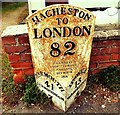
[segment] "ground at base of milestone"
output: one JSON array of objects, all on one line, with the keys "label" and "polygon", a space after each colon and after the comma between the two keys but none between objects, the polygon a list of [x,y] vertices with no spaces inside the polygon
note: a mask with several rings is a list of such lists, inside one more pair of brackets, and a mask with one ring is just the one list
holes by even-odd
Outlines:
[{"label": "ground at base of milestone", "polygon": [[[119,102],[120,96],[118,92],[112,92],[110,91],[106,88],[101,85],[95,85],[94,90],[94,94],[90,94],[90,91],[88,94],[88,91],[84,90],[82,93],[70,107],[66,112],[67,113],[73,113],[71,114],[80,113],[114,113],[119,114],[120,112],[119,110],[120,104]],[[48,105],[44,105],[44,106],[36,104],[31,104],[30,106],[26,106],[21,99],[20,99],[19,103],[16,105],[12,107],[7,104],[3,105],[3,113],[65,113],[63,112],[57,108],[51,103]]]},{"label": "ground at base of milestone", "polygon": [[[92,95],[89,91],[84,90],[82,93],[70,107],[66,113],[74,113],[72,114],[79,113],[115,113],[120,114],[120,109],[119,111],[120,106],[119,99],[120,99],[120,95],[119,92],[112,92],[108,89],[101,85],[95,85],[94,92]],[[0,100],[1,104],[3,101],[3,105],[2,112],[5,113],[63,113],[63,112],[53,106],[53,104],[51,103],[48,105],[44,105],[46,106],[31,104],[29,107],[25,105],[21,99],[17,105],[11,106],[6,102],[4,102],[4,95],[2,99],[1,97]],[[23,12],[29,7],[26,5],[23,6],[19,8],[14,11],[7,12],[7,13],[2,15],[2,32],[7,26],[19,24],[24,20],[26,15],[23,16]],[[9,14],[11,15],[8,15]]]}]

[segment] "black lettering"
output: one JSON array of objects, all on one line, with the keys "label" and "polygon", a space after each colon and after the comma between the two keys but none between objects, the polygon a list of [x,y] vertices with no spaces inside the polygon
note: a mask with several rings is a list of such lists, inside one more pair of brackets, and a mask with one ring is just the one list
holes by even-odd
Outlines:
[{"label": "black lettering", "polygon": [[56,42],[52,44],[51,47],[50,55],[54,57],[58,57],[61,53],[60,49],[59,48],[59,44]]},{"label": "black lettering", "polygon": [[61,85],[59,88],[60,89],[62,89]]},{"label": "black lettering", "polygon": [[56,8],[57,14],[57,15],[61,14],[59,12],[59,8]]},{"label": "black lettering", "polygon": [[75,82],[75,88],[77,88],[81,81],[81,76],[78,81]]},{"label": "black lettering", "polygon": [[61,87],[58,88],[62,91],[61,92],[65,90]]},{"label": "black lettering", "polygon": [[56,94],[56,93],[45,87],[41,84],[37,83],[37,85],[39,85],[54,95],[60,99],[64,101],[64,98],[61,97]]},{"label": "black lettering", "polygon": [[91,28],[91,25],[87,25],[90,27],[88,28],[85,26],[83,26],[83,31],[82,36],[86,35],[85,34],[85,30],[89,36],[90,34],[91,30],[90,32]]},{"label": "black lettering", "polygon": [[66,8],[65,7],[61,7],[61,14],[64,14],[65,16],[66,12]]},{"label": "black lettering", "polygon": [[44,75],[48,77],[48,74],[44,72]]},{"label": "black lettering", "polygon": [[71,15],[72,15],[72,8],[68,8],[68,14]]},{"label": "black lettering", "polygon": [[78,72],[76,76],[77,77],[80,75],[79,72]]},{"label": "black lettering", "polygon": [[67,99],[71,99],[70,98],[74,93],[76,93],[76,92],[80,87],[81,86],[83,85],[83,82],[84,84],[87,79],[85,79],[80,85],[79,83],[79,87],[78,85],[73,92],[67,97]]},{"label": "black lettering", "polygon": [[34,32],[35,37],[33,38],[37,38],[37,27],[36,29],[35,27]]},{"label": "black lettering", "polygon": [[68,23],[68,18],[63,18],[63,23],[66,24]]},{"label": "black lettering", "polygon": [[56,18],[57,21],[58,19],[58,25],[60,25],[60,21],[63,19],[59,18]]},{"label": "black lettering", "polygon": [[43,31],[43,35],[47,38],[51,37],[52,36],[52,32],[49,28],[45,28]]},{"label": "black lettering", "polygon": [[69,37],[71,34],[71,29],[68,27],[63,27],[63,37]]},{"label": "black lettering", "polygon": [[42,19],[40,20],[47,18],[41,13],[40,12],[40,16]]},{"label": "black lettering", "polygon": [[[59,35],[60,38],[61,36],[61,27],[59,28],[57,29],[58,28],[53,28],[53,37],[56,37],[56,32],[58,36]],[[59,31],[57,30],[59,29]]]},{"label": "black lettering", "polygon": [[[34,36],[35,34],[34,39],[38,39],[37,30],[37,28],[34,28]],[[40,35],[39,38],[42,38],[42,35]]]},{"label": "black lettering", "polygon": [[52,9],[52,14],[53,12],[52,16],[59,15],[60,13],[59,12],[59,8],[55,8],[57,9]]},{"label": "black lettering", "polygon": [[75,27],[74,27],[73,31],[73,35],[76,36],[80,36],[81,32],[81,28],[77,26]]},{"label": "black lettering", "polygon": [[51,79],[54,83],[55,80],[56,79],[51,76]]},{"label": "black lettering", "polygon": [[52,13],[50,11],[52,10],[47,10],[45,13],[47,17],[53,16],[52,15]]},{"label": "black lettering", "polygon": [[[75,75],[75,76],[71,82],[69,86],[70,87],[72,87],[73,84],[76,79],[80,74],[85,73],[87,69],[85,68],[81,70]],[[80,79],[81,79],[81,78],[80,77]]]},{"label": "black lettering", "polygon": [[70,88],[73,84],[73,81],[72,80],[69,86]]},{"label": "black lettering", "polygon": [[32,22],[33,21],[35,25],[37,24],[47,17],[49,17],[62,14],[65,15],[66,14],[70,15],[77,16],[77,13],[79,18],[83,18],[85,20],[90,20],[91,16],[88,12],[87,14],[86,11],[80,11],[80,9],[74,8],[69,8],[67,9],[66,7],[62,7],[60,8],[54,8],[50,10],[46,10],[45,13],[45,14],[40,13],[38,17],[37,15],[32,18]]},{"label": "black lettering", "polygon": [[74,16],[76,16],[76,14],[80,11],[78,9],[74,9]]},{"label": "black lettering", "polygon": [[85,14],[82,10],[79,14],[79,17],[82,18],[86,15]]},{"label": "black lettering", "polygon": [[90,14],[89,16],[88,12],[84,17],[83,19],[85,20],[89,20],[91,16]]},{"label": "black lettering", "polygon": [[51,89],[54,90],[54,87],[52,83],[51,85]]},{"label": "black lettering", "polygon": [[54,17],[55,15],[55,9],[52,9],[53,15]]},{"label": "black lettering", "polygon": [[60,84],[58,81],[56,85],[59,86]]},{"label": "black lettering", "polygon": [[61,89],[61,92],[66,91],[63,89]]},{"label": "black lettering", "polygon": [[32,20],[36,25],[39,21],[40,23],[40,21],[37,16],[36,16],[32,18]]},{"label": "black lettering", "polygon": [[34,30],[34,38],[40,38],[44,37],[49,38],[58,36],[56,37],[69,37],[73,34],[75,36],[83,36],[90,35],[91,31],[91,25],[86,26],[88,27],[85,26],[81,27],[77,26],[73,28],[73,30],[69,27],[65,27],[61,28],[63,27],[55,28],[53,26],[53,29],[47,28],[45,28],[40,36],[38,36],[38,32],[36,31],[38,31],[35,27]]},{"label": "black lettering", "polygon": [[75,46],[74,42],[70,41],[66,42],[64,46],[69,49],[64,53],[64,57],[66,55],[72,55],[76,52],[71,51],[75,48]]},{"label": "black lettering", "polygon": [[40,71],[40,75],[43,76],[43,72]]},{"label": "black lettering", "polygon": [[[52,76],[45,72],[41,72],[40,70],[40,72],[35,74],[36,78],[37,77],[39,76],[40,78],[42,76],[50,78],[55,84],[56,82],[56,84],[62,93],[63,90],[64,91],[65,91],[59,82],[56,81],[58,80],[54,80],[56,79],[52,77]],[[54,85],[53,84],[49,84],[49,82],[47,81],[45,81],[46,86],[51,88],[53,90],[54,89]]]},{"label": "black lettering", "polygon": [[51,87],[50,86],[48,82],[47,80],[45,83],[47,87]]}]

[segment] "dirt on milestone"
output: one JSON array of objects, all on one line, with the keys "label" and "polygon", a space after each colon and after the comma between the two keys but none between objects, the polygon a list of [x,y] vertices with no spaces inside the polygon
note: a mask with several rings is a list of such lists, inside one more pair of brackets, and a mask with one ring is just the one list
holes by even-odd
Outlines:
[{"label": "dirt on milestone", "polygon": [[[68,109],[67,113],[74,113],[72,114],[79,113],[119,113],[119,100],[120,96],[118,96],[119,93],[109,91],[109,90],[101,85],[97,86],[97,84],[95,88],[93,94],[91,94],[91,92],[85,90],[76,100],[74,104]],[[27,107],[23,102],[20,98],[19,104],[12,107],[7,104],[7,103],[3,105],[3,112],[6,113],[62,113],[62,111],[55,109],[53,105],[51,104],[44,106],[37,105],[31,104],[31,106]],[[9,11],[4,14],[2,14],[2,31],[5,30],[5,29],[7,26],[20,24],[28,15],[28,6],[27,4],[23,6],[16,9],[17,10],[11,11],[9,13]],[[0,101],[5,101],[1,99],[0,99]]]}]

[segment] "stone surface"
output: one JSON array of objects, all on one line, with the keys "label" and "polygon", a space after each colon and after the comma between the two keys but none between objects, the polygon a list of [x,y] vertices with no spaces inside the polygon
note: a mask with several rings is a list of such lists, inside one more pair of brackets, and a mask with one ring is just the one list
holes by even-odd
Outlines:
[{"label": "stone surface", "polygon": [[[114,37],[117,37],[115,38],[120,39],[120,28],[119,30],[120,27],[115,25],[106,25],[108,26],[104,25],[98,25],[100,26],[96,26],[94,34],[94,38],[92,39],[99,40],[106,40],[112,38],[110,39],[114,39]],[[8,26],[5,30],[4,30],[1,36],[2,37],[8,36],[12,36],[13,34],[13,36],[17,35],[26,34],[28,33],[27,25],[25,24],[21,25]]]},{"label": "stone surface", "polygon": [[[76,7],[68,5],[55,5],[57,6],[48,7],[42,10],[40,10],[27,18],[28,22],[29,38],[30,40],[31,50],[36,80],[38,87],[42,90],[48,95],[51,95],[53,103],[60,109],[64,111],[66,111],[69,107],[74,101],[77,95],[81,95],[80,94],[84,89],[86,85],[86,83],[88,72],[89,62],[90,58],[91,48],[94,32],[94,25],[95,19],[94,15],[90,12],[86,10],[79,7]],[[77,14],[76,12],[74,9],[77,9]]]},{"label": "stone surface", "polygon": [[3,32],[1,36],[2,37],[14,35],[18,35],[26,33],[28,33],[27,25],[25,23],[24,25],[20,25],[8,26]]}]

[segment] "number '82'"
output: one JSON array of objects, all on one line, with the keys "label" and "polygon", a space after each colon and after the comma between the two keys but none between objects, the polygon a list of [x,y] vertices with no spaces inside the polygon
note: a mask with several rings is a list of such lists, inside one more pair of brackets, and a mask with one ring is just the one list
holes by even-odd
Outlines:
[{"label": "number '82'", "polygon": [[[72,51],[75,47],[75,43],[71,41],[67,41],[64,45],[64,46],[67,50],[64,52],[64,56],[68,55],[72,55],[76,52]],[[51,45],[51,48],[50,55],[54,57],[58,57],[61,53],[60,47],[59,43],[55,42]]]}]

